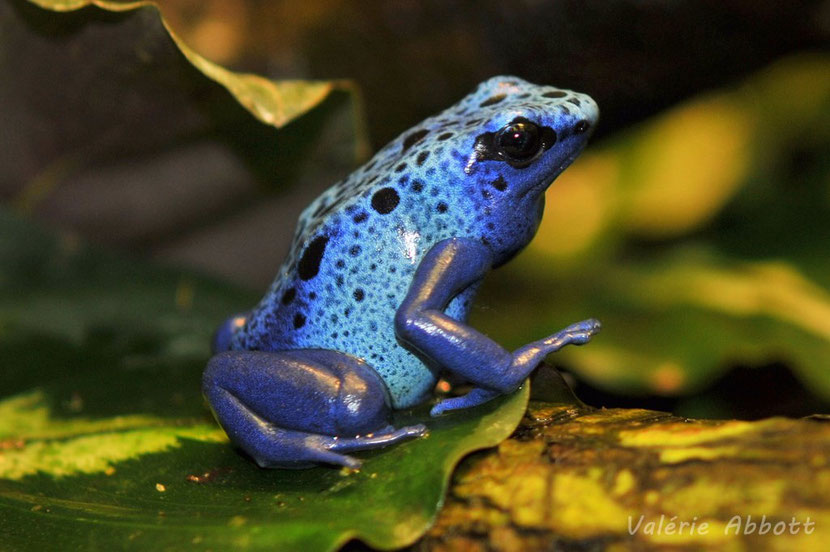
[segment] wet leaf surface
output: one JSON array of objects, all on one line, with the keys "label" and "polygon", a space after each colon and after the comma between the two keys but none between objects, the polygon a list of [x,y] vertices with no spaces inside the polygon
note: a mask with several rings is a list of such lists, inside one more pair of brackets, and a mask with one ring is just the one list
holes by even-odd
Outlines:
[{"label": "wet leaf surface", "polygon": [[[394,548],[414,542],[428,527],[436,513],[453,466],[466,452],[495,444],[511,432],[524,409],[526,395],[521,393],[468,413],[430,423],[429,437],[368,455],[361,471],[353,472],[324,467],[299,471],[262,470],[233,450],[220,430],[208,420],[129,415],[92,421],[81,417],[70,420],[48,419],[33,432],[19,431],[3,422],[0,461],[0,528],[5,545],[17,550],[39,550],[59,538],[63,546],[97,549],[129,548],[153,550],[182,547],[287,550],[332,550],[355,536],[377,548]],[[19,415],[46,411],[46,398],[39,390],[2,401],[0,410]],[[415,416],[422,420],[427,414],[423,408]]]},{"label": "wet leaf surface", "polygon": [[5,549],[42,550],[60,542],[62,548],[111,549],[281,549],[331,550],[355,536],[379,548],[394,548],[413,542],[426,530],[436,514],[455,464],[470,451],[493,446],[513,432],[528,402],[526,389],[472,411],[432,420],[427,406],[400,415],[397,424],[426,419],[430,436],[382,451],[364,452],[365,466],[357,473],[325,467],[298,471],[262,470],[233,449],[204,406],[199,389],[212,329],[225,315],[252,301],[250,295],[190,274],[150,266],[98,251],[70,239],[59,240],[5,212],[0,215],[0,257],[7,260],[0,269],[0,533]]}]

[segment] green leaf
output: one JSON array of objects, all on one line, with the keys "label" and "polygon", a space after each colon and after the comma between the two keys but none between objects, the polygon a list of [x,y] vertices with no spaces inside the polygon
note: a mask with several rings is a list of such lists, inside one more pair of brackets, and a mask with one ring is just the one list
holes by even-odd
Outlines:
[{"label": "green leaf", "polygon": [[455,464],[470,451],[495,445],[513,432],[527,405],[527,389],[470,411],[429,420],[426,406],[397,416],[397,425],[426,419],[429,436],[384,450],[363,453],[364,467],[357,472],[326,467],[297,471],[263,470],[235,451],[211,418],[200,397],[200,381],[212,328],[228,313],[242,308],[254,299],[250,295],[177,270],[155,268],[89,248],[73,240],[58,240],[7,213],[0,212],[0,367],[0,528],[4,549],[44,550],[58,542],[65,549],[180,549],[193,545],[207,549],[331,550],[356,537],[379,549],[409,545],[423,534],[436,516]]},{"label": "green leaf", "polygon": [[[429,437],[369,455],[360,472],[322,468],[301,471],[261,470],[232,450],[220,429],[204,422],[138,416],[100,420],[51,420],[30,437],[25,431],[1,441],[4,449],[0,457],[0,530],[5,536],[4,542],[16,549],[42,550],[42,538],[61,538],[64,547],[81,547],[93,540],[99,548],[121,548],[131,540],[134,547],[152,550],[196,543],[209,548],[236,546],[248,549],[332,550],[355,536],[378,548],[395,548],[412,543],[426,531],[436,514],[454,465],[469,451],[496,444],[510,434],[524,412],[527,393],[521,392],[483,408],[430,423]],[[45,409],[40,391],[0,402],[0,410],[27,414],[32,408]],[[2,431],[11,431],[4,418]]]}]

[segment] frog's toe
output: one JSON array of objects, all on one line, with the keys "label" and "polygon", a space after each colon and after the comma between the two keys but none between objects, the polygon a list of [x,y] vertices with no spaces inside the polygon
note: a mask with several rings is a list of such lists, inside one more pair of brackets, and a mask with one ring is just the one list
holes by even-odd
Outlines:
[{"label": "frog's toe", "polygon": [[598,333],[601,329],[601,323],[596,319],[591,318],[571,325],[564,331],[575,334],[585,334],[592,336]]},{"label": "frog's toe", "polygon": [[599,321],[595,319],[590,319],[574,325],[574,329],[570,334],[570,343],[577,345],[582,345],[588,343],[601,329],[601,325]]},{"label": "frog's toe", "polygon": [[569,335],[569,344],[576,345],[584,345],[590,341],[594,334],[587,332],[576,332]]},{"label": "frog's toe", "polygon": [[383,430],[374,432],[372,435],[377,437],[382,436],[399,440],[419,437],[425,435],[428,431],[426,426],[423,424],[415,424],[410,426],[406,426],[396,429],[393,426],[389,426]]},{"label": "frog's toe", "polygon": [[[363,462],[359,459],[333,451],[323,443],[317,443],[319,436],[306,435],[296,442],[284,448],[293,448],[292,460],[286,460],[280,457],[275,457],[270,449],[261,454],[253,453],[252,457],[257,464],[263,468],[301,469],[315,466],[321,464],[339,465],[358,470]],[[283,442],[281,446],[287,444]]]},{"label": "frog's toe", "polygon": [[327,450],[320,450],[316,455],[316,462],[327,464],[338,465],[353,469],[359,469],[362,465],[362,461],[354,457]]},{"label": "frog's toe", "polygon": [[582,345],[588,343],[601,329],[601,325],[599,321],[595,319],[590,319],[575,323],[551,336],[546,340],[548,345],[553,346],[551,353],[567,344],[578,345]]},{"label": "frog's toe", "polygon": [[464,409],[479,405],[489,401],[502,394],[498,391],[481,388],[474,388],[465,395],[445,399],[436,404],[431,410],[430,415],[436,417],[453,410]]},{"label": "frog's toe", "polygon": [[425,435],[427,431],[426,425],[418,424],[397,429],[389,427],[377,432],[351,438],[338,437],[332,438],[327,447],[329,451],[344,452],[349,452],[379,448],[388,446],[396,443]]},{"label": "frog's toe", "polygon": [[397,434],[399,439],[406,439],[415,438],[427,435],[428,431],[427,427],[423,424],[415,424],[417,425],[407,426],[399,429],[393,432]]}]

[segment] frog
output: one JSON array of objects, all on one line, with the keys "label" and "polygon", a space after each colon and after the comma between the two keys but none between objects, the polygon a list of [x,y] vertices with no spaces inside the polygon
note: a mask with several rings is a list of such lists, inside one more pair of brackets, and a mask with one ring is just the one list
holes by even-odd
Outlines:
[{"label": "frog", "polygon": [[320,195],[300,215],[289,252],[261,301],[249,311],[229,318],[216,330],[201,389],[218,423],[235,445],[263,468],[300,468],[327,465],[358,469],[362,461],[351,453],[388,446],[427,434],[424,423],[394,428],[392,414],[430,400],[440,377],[447,376],[468,383],[468,393],[444,398],[431,407],[430,416],[475,407],[516,390],[548,355],[569,344],[584,345],[601,329],[599,321],[589,318],[511,352],[466,323],[472,302],[486,274],[511,260],[531,241],[540,225],[547,187],[582,152],[598,121],[598,104],[587,94],[529,82],[515,76],[497,76],[484,81],[458,103],[399,135],[359,168]]}]

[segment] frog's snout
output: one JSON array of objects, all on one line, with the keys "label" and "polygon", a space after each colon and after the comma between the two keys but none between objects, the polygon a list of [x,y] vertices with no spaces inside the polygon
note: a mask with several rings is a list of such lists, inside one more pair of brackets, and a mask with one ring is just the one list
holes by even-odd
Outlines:
[{"label": "frog's snout", "polygon": [[586,94],[579,94],[581,106],[580,111],[583,117],[583,119],[594,125],[599,121],[599,107],[595,100]]}]

